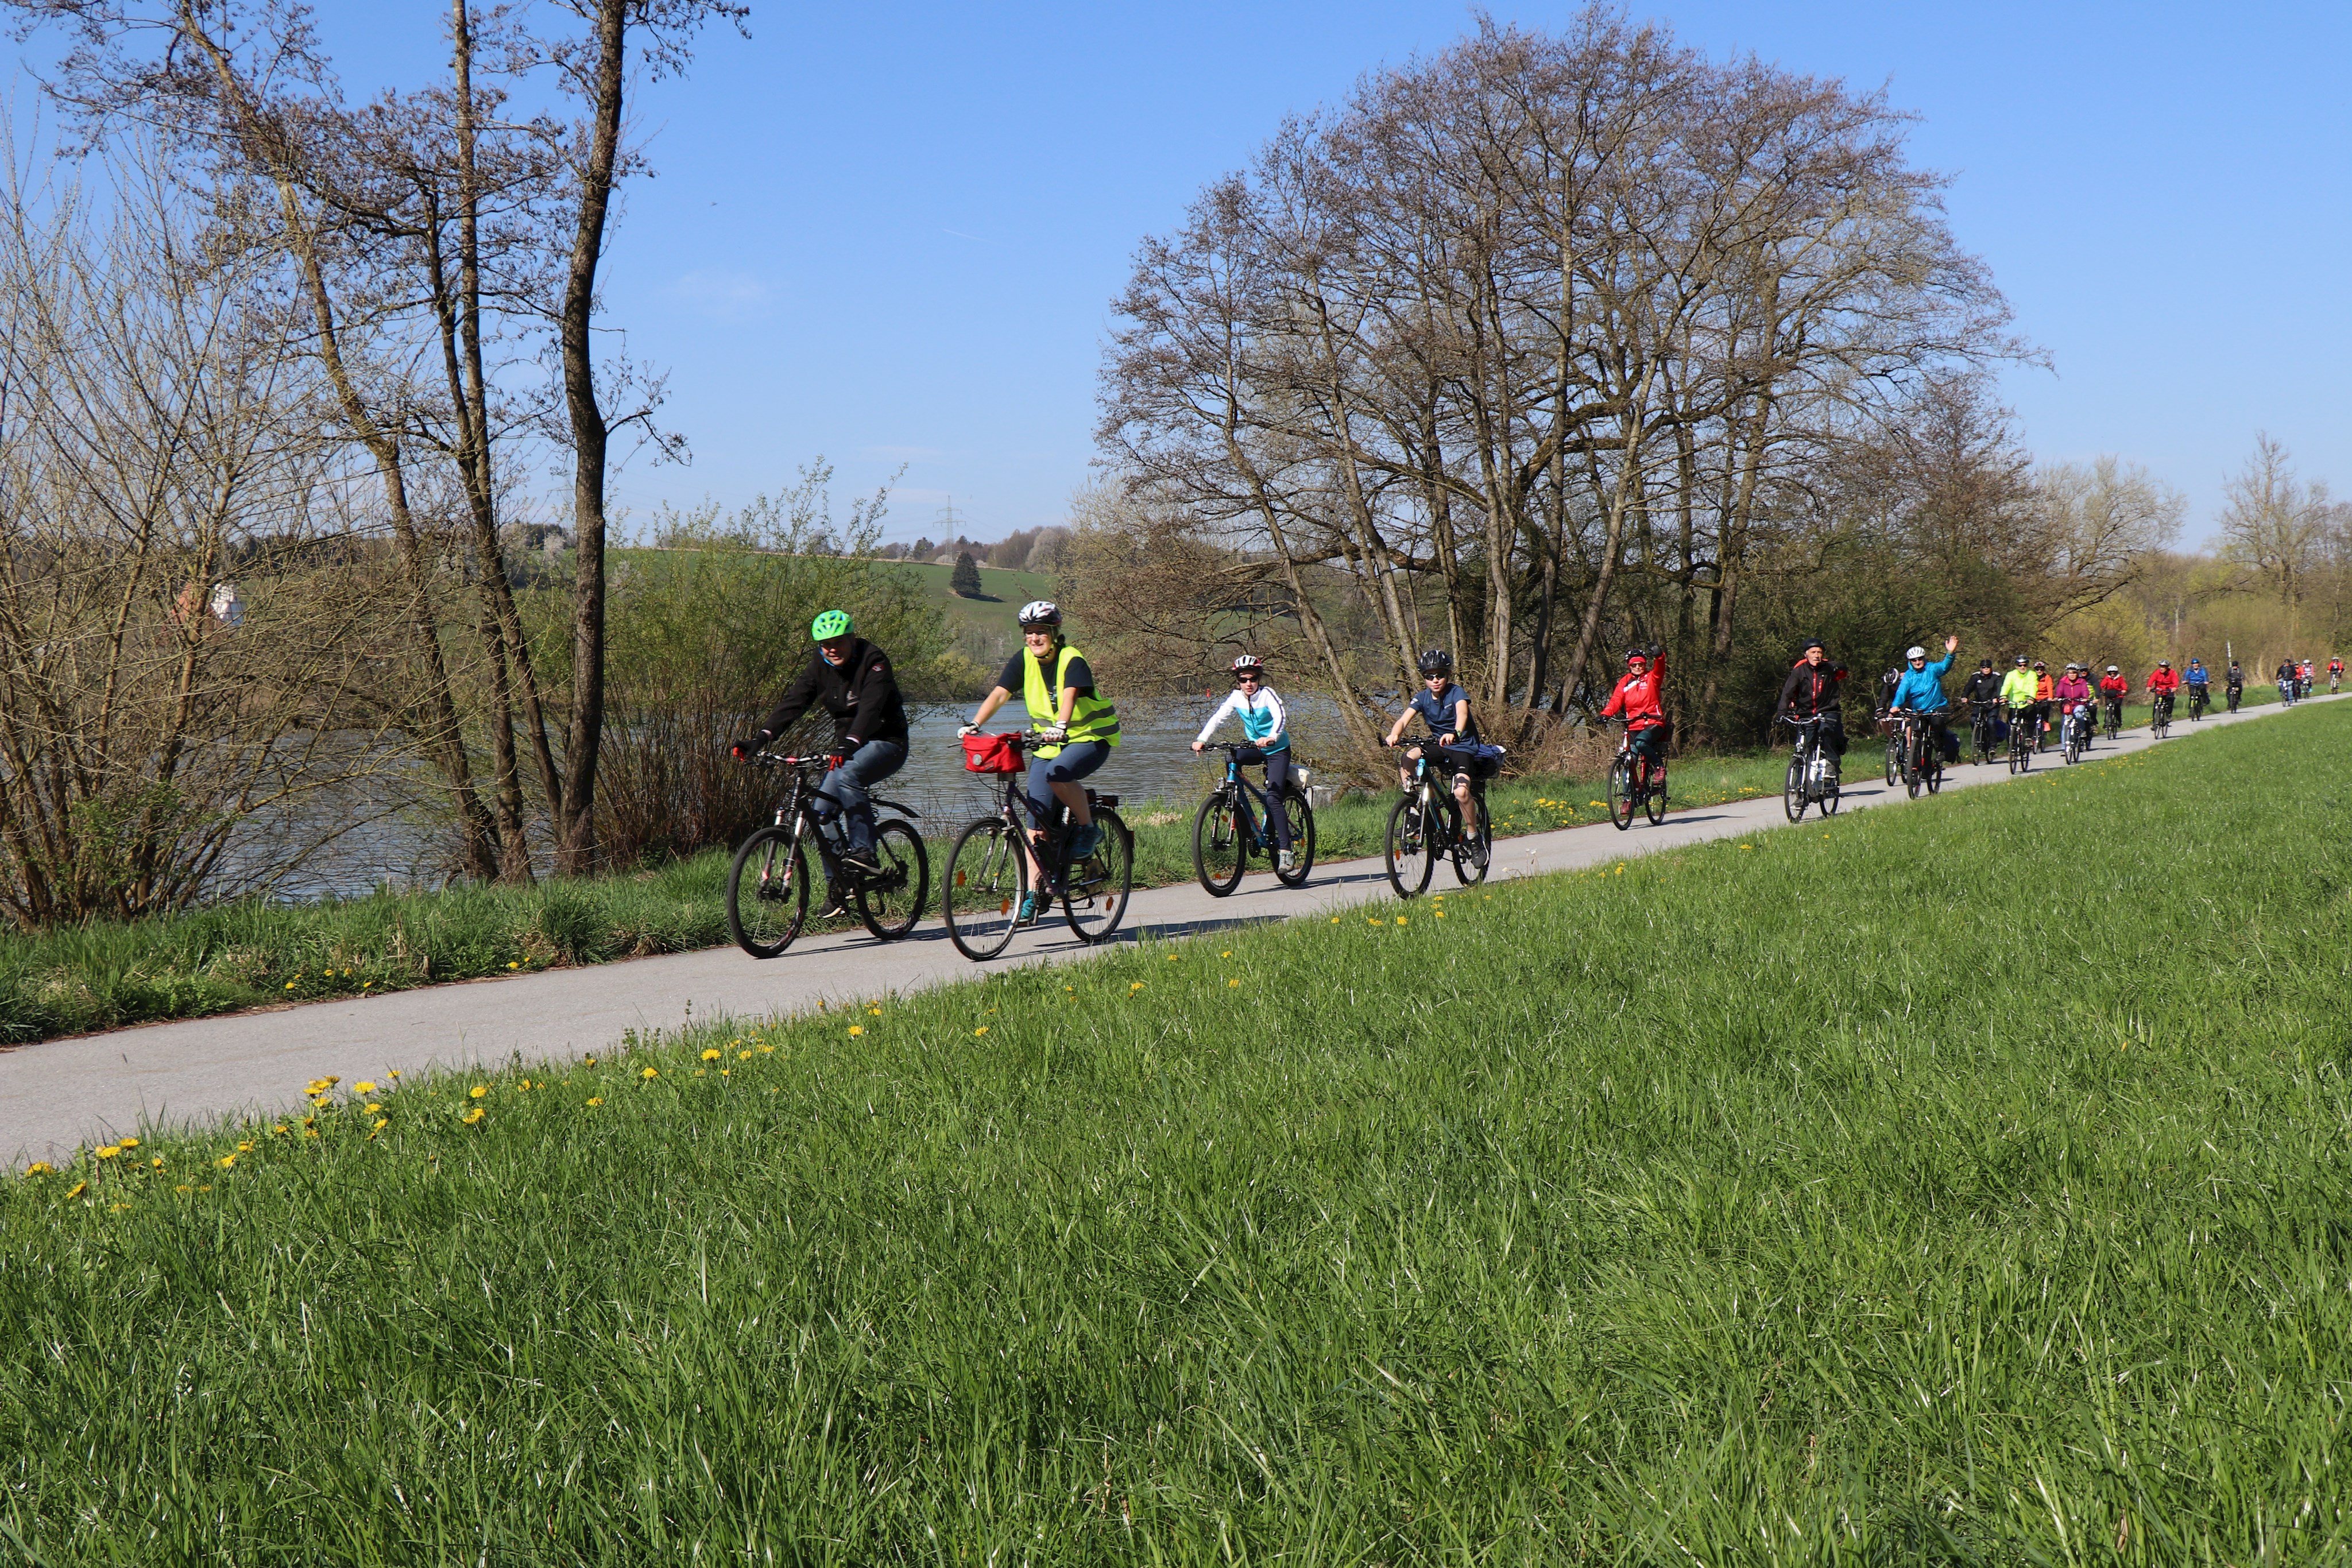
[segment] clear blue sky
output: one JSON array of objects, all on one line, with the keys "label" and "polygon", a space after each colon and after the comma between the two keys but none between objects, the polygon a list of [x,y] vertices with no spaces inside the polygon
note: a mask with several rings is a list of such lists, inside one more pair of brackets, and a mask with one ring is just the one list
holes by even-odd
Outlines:
[{"label": "clear blue sky", "polygon": [[[1171,226],[1202,183],[1244,162],[1285,114],[1338,98],[1361,72],[1440,47],[1471,26],[1466,7],[1375,0],[1165,5],[767,5],[754,0],[751,41],[710,34],[688,78],[649,86],[636,103],[659,178],[635,186],[614,248],[606,300],[635,356],[669,370],[667,421],[693,444],[690,467],[630,466],[617,486],[626,504],[748,497],[823,452],[847,491],[905,465],[891,536],[930,532],[948,496],[975,538],[1056,519],[1092,457],[1096,373],[1112,297],[1139,235]],[[2352,484],[2346,380],[2352,342],[2343,273],[2352,226],[2352,96],[2343,89],[2352,9],[2336,5],[1798,3],[1786,0],[1695,0],[1632,9],[1719,56],[1735,49],[1889,94],[1917,115],[1916,161],[1955,176],[1948,204],[1961,242],[1984,257],[2056,371],[2011,371],[2004,385],[2037,455],[2069,459],[2112,452],[2145,464],[2191,497],[2190,537],[2208,531],[2223,482],[2263,428],[2287,443],[2306,475]],[[320,15],[354,89],[379,75],[433,68],[439,5],[414,0],[329,0]],[[1497,5],[1496,16],[1532,26],[1564,25],[1570,5]]]}]

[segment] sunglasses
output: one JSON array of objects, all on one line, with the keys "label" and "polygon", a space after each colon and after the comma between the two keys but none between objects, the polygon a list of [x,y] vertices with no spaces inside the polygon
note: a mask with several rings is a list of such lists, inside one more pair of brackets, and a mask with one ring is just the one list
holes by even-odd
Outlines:
[{"label": "sunglasses", "polygon": [[1261,683],[1263,676],[1254,673],[1245,673],[1237,675],[1235,679],[1237,684],[1254,685]]}]

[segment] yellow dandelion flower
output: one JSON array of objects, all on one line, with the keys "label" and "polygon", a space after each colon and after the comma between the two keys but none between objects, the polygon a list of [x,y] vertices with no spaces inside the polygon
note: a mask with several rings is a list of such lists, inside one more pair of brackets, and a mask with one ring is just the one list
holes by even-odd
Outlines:
[{"label": "yellow dandelion flower", "polygon": [[[241,1154],[252,1152],[256,1145],[248,1141],[241,1141],[237,1146],[236,1152]],[[281,1133],[285,1132],[285,1128],[281,1124],[277,1130]]]},{"label": "yellow dandelion flower", "polygon": [[975,1037],[984,1035],[989,1031],[989,1026],[981,1026],[975,1029]]},{"label": "yellow dandelion flower", "polygon": [[380,1113],[383,1108],[380,1103],[372,1103],[363,1107],[365,1113],[372,1114]]},{"label": "yellow dandelion flower", "polygon": [[473,1100],[479,1100],[485,1098],[488,1091],[486,1085],[477,1085],[470,1088],[468,1092],[468,1097]]},{"label": "yellow dandelion flower", "polygon": [[772,1044],[762,1043],[759,1048],[761,1054],[772,1054],[776,1047]]},{"label": "yellow dandelion flower", "polygon": [[388,1119],[379,1118],[373,1124],[373,1131],[380,1131],[388,1126]]},{"label": "yellow dandelion flower", "polygon": [[639,1076],[644,1080],[651,1080],[658,1077],[658,1069],[649,1066],[642,1069]]},{"label": "yellow dandelion flower", "polygon": [[1220,955],[1221,957],[1230,958],[1233,955],[1232,950],[1224,950]]},{"label": "yellow dandelion flower", "polygon": [[290,991],[296,989],[296,984],[292,981],[289,981],[284,985],[284,989]]},{"label": "yellow dandelion flower", "polygon": [[851,1025],[847,1031],[850,1036],[855,1037],[861,1036],[865,1031],[862,1026]]},{"label": "yellow dandelion flower", "polygon": [[27,1166],[24,1174],[27,1177],[53,1173],[54,1167],[47,1161],[36,1161]]},{"label": "yellow dandelion flower", "polygon": [[87,1191],[88,1186],[87,1181],[79,1182],[67,1192],[65,1197],[69,1199],[80,1197]]},{"label": "yellow dandelion flower", "polygon": [[120,1147],[125,1149],[131,1149],[140,1146],[140,1140],[134,1137],[125,1136],[117,1141]]},{"label": "yellow dandelion flower", "polygon": [[232,1154],[221,1156],[218,1162],[220,1168],[225,1169],[232,1168],[236,1163],[237,1156]]},{"label": "yellow dandelion flower", "polygon": [[714,1047],[704,1051],[701,1054],[701,1060],[705,1061],[715,1061],[721,1059],[722,1052]]},{"label": "yellow dandelion flower", "polygon": [[1335,916],[1330,919],[1330,924],[1341,924],[1341,917]]},{"label": "yellow dandelion flower", "polygon": [[1445,913],[1442,908],[1433,910],[1433,914],[1435,918],[1442,918],[1445,917]]},{"label": "yellow dandelion flower", "polygon": [[753,1053],[751,1050],[746,1049],[739,1052],[738,1061],[749,1061]]},{"label": "yellow dandelion flower", "polygon": [[479,1123],[486,1117],[486,1109],[478,1105],[465,1113],[460,1119],[463,1124],[472,1125]]},{"label": "yellow dandelion flower", "polygon": [[331,1097],[325,1095],[321,1095],[312,1100],[311,1103],[318,1108],[331,1108],[333,1103]]},{"label": "yellow dandelion flower", "polygon": [[1145,988],[1145,983],[1139,980],[1131,983],[1130,989],[1131,993]]},{"label": "yellow dandelion flower", "polygon": [[520,966],[519,963],[510,961],[507,966],[509,971],[519,969]]},{"label": "yellow dandelion flower", "polygon": [[188,1193],[194,1189],[188,1184],[180,1184],[175,1186],[174,1191],[180,1193]]},{"label": "yellow dandelion flower", "polygon": [[353,1087],[354,1092],[362,1095],[373,1094],[376,1089],[376,1084],[372,1081],[363,1081],[355,1083]]},{"label": "yellow dandelion flower", "polygon": [[109,1212],[113,1213],[122,1212],[132,1207],[127,1200],[110,1205]]},{"label": "yellow dandelion flower", "polygon": [[878,1017],[882,1015],[882,1009],[877,1006],[868,1008],[868,1015]]},{"label": "yellow dandelion flower", "polygon": [[388,1077],[395,1079],[401,1076],[401,1071],[396,1069],[388,1071]]},{"label": "yellow dandelion flower", "polygon": [[692,1076],[699,1077],[708,1075],[708,1068],[697,1068]]},{"label": "yellow dandelion flower", "polygon": [[601,1096],[588,1098],[586,1104],[591,1107],[601,1106],[604,1102]]},{"label": "yellow dandelion flower", "polygon": [[731,1076],[731,1070],[721,1068],[719,1074],[723,1078]]},{"label": "yellow dandelion flower", "polygon": [[372,988],[373,981],[363,982],[362,990]]},{"label": "yellow dandelion flower", "polygon": [[1179,961],[1180,955],[1171,954],[1167,956],[1167,961],[1171,962],[1175,962]]},{"label": "yellow dandelion flower", "polygon": [[104,1145],[93,1151],[97,1158],[102,1160],[115,1158],[121,1152],[119,1145]]},{"label": "yellow dandelion flower", "polygon": [[1232,978],[1228,980],[1228,988],[1238,988],[1241,983],[1238,978]]},{"label": "yellow dandelion flower", "polygon": [[151,1159],[150,1169],[162,1169],[164,1165],[163,1158],[157,1156]]}]

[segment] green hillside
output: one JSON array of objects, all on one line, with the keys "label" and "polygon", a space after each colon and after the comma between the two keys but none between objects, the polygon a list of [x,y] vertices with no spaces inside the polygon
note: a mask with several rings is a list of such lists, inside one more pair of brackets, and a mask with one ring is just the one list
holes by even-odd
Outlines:
[{"label": "green hillside", "polygon": [[892,563],[889,570],[913,577],[920,582],[929,599],[941,607],[955,647],[982,665],[990,666],[1011,655],[1019,643],[1014,618],[1020,605],[1032,600],[1055,596],[1053,579],[1038,573],[983,567],[979,570],[985,598],[967,600],[953,593],[949,585],[953,568],[940,563]]}]

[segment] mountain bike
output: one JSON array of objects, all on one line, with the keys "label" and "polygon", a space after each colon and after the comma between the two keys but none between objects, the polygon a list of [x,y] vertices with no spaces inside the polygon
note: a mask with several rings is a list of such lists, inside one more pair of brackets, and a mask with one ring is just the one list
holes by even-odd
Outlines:
[{"label": "mountain bike", "polygon": [[[909,822],[894,818],[877,822],[872,856],[879,870],[866,873],[844,863],[818,816],[817,786],[840,759],[831,757],[797,758],[761,751],[751,759],[759,767],[789,768],[790,781],[771,821],[747,837],[731,863],[727,884],[727,919],[731,936],[752,958],[772,958],[782,953],[805,925],[814,855],[829,883],[845,893],[867,930],[880,941],[905,936],[921,917],[929,893],[928,854],[922,837]],[[920,814],[909,807],[876,796],[872,804],[911,818]]]},{"label": "mountain bike", "polygon": [[1997,699],[1975,699],[1970,702],[1971,716],[1972,762],[1979,766],[1989,764],[1994,758],[1999,748],[2000,705]]},{"label": "mountain bike", "polygon": [[2226,688],[2227,711],[2233,715],[2239,711],[2242,695],[2242,686],[2232,685]]},{"label": "mountain bike", "polygon": [[1899,712],[1902,755],[1901,779],[1908,796],[1916,799],[1924,786],[1931,796],[1940,791],[1944,764],[1942,749],[1933,726],[1925,716],[1910,709]]},{"label": "mountain bike", "polygon": [[[1032,837],[1021,758],[1026,733],[985,737],[998,743],[1010,764],[978,770],[1005,775],[1003,799],[996,812],[980,817],[962,830],[952,849],[942,889],[942,912],[955,948],[977,963],[1003,954],[1019,930],[1039,924],[1054,901],[1059,900],[1069,926],[1082,943],[1099,944],[1115,934],[1128,908],[1132,890],[1133,836],[1116,810],[1120,797],[1086,790],[1097,836],[1094,850],[1083,856],[1071,855],[1075,828],[1068,806],[1057,800],[1041,839]],[[1045,871],[1044,903],[1023,917],[1032,890],[1031,843]]]},{"label": "mountain bike", "polygon": [[1621,738],[1621,745],[1612,765],[1608,784],[1608,806],[1612,821],[1620,831],[1630,830],[1637,806],[1654,826],[1663,821],[1667,802],[1663,767],[1654,768],[1648,758],[1634,749],[1633,731],[1629,728]]},{"label": "mountain bike", "polygon": [[2120,736],[2123,705],[2121,697],[2110,695],[2103,702],[2105,737],[2111,742],[2119,739]]},{"label": "mountain bike", "polygon": [[1280,870],[1271,814],[1277,807],[1266,790],[1252,784],[1244,772],[1240,753],[1248,751],[1262,758],[1255,747],[1241,743],[1219,743],[1216,748],[1227,754],[1226,779],[1201,803],[1193,821],[1192,846],[1194,869],[1201,886],[1213,896],[1228,896],[1241,882],[1252,849],[1276,865],[1276,879],[1287,887],[1304,886],[1314,862],[1317,830],[1308,800],[1294,782],[1286,784],[1277,805],[1285,814],[1292,852],[1292,869]]},{"label": "mountain bike", "polygon": [[2189,688],[2189,711],[2192,724],[2200,722],[2208,706],[2209,695],[2207,686],[2191,685]]},{"label": "mountain bike", "polygon": [[2151,698],[2150,729],[2153,738],[2160,740],[2166,737],[2170,721],[2173,698],[2170,694],[2152,694]]},{"label": "mountain bike", "polygon": [[2065,764],[2072,766],[2079,762],[2087,750],[2090,731],[2096,725],[2086,702],[2071,706],[2063,721],[2064,735],[2063,749]]},{"label": "mountain bike", "polygon": [[1900,727],[1891,711],[1883,711],[1875,716],[1885,737],[1885,782],[1891,789],[1900,782],[1902,770],[1902,738]]},{"label": "mountain bike", "polygon": [[1384,858],[1388,878],[1400,897],[1412,898],[1426,889],[1439,858],[1450,858],[1459,885],[1473,886],[1484,882],[1491,864],[1492,831],[1482,780],[1473,777],[1467,819],[1447,785],[1447,769],[1433,768],[1429,753],[1433,747],[1424,741],[1414,762],[1413,780],[1391,810],[1385,841]]},{"label": "mountain bike", "polygon": [[2009,771],[2013,775],[2027,772],[2030,768],[2034,750],[2032,709],[2020,706],[2010,710],[2010,746],[2008,760]]},{"label": "mountain bike", "polygon": [[1801,821],[1808,807],[1817,805],[1823,818],[1836,814],[1841,800],[1837,760],[1821,740],[1825,719],[1822,716],[1801,720],[1783,715],[1780,721],[1789,725],[1796,735],[1784,788],[1784,810],[1790,822]]}]

